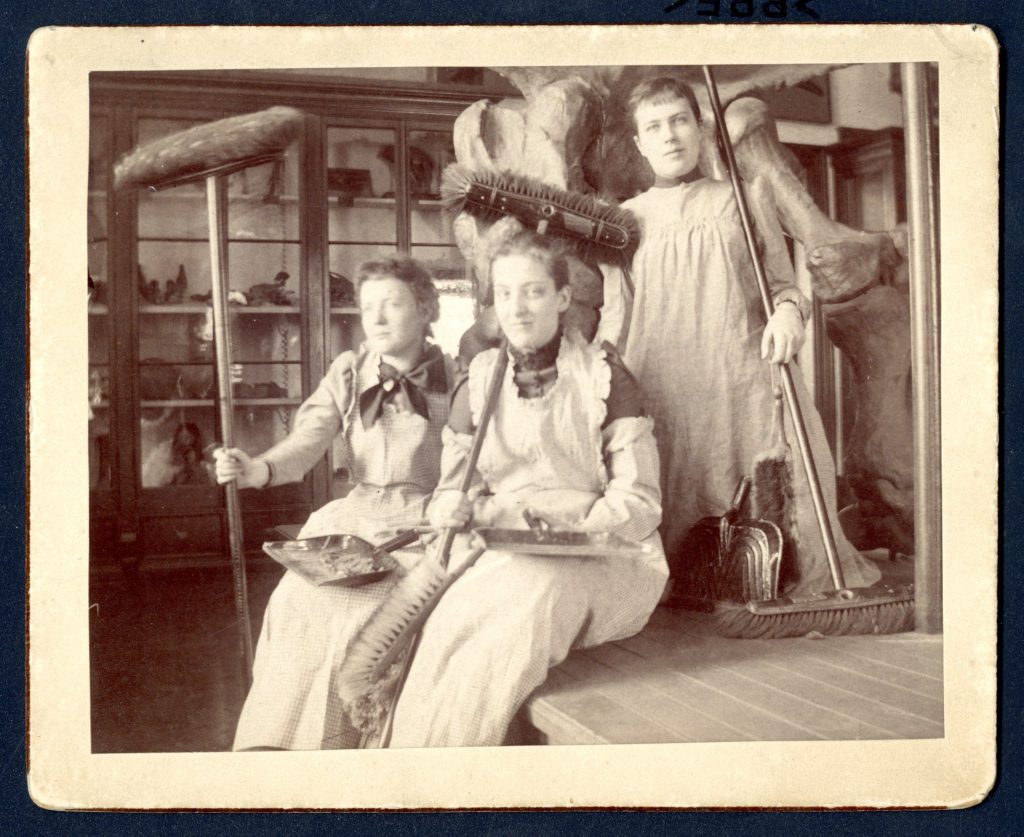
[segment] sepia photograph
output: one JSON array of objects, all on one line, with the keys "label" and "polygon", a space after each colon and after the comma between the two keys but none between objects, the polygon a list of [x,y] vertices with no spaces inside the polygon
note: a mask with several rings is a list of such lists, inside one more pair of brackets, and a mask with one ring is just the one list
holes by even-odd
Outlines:
[{"label": "sepia photograph", "polygon": [[[972,49],[995,85],[994,43],[963,28],[851,27],[843,50],[816,33],[718,36],[679,50],[685,27],[524,29],[488,63],[474,40],[496,42],[502,30],[453,28],[454,51],[412,28],[385,30],[181,30],[191,60],[154,60],[143,41],[175,43],[172,29],[118,33],[126,61],[103,61],[85,34],[58,30],[30,47],[30,74],[67,36],[77,84],[75,162],[82,161],[62,267],[87,274],[87,295],[32,283],[37,314],[70,312],[83,338],[69,369],[33,330],[33,407],[63,375],[84,400],[51,420],[80,459],[64,497],[33,495],[32,507],[68,504],[72,564],[57,567],[34,529],[30,569],[30,679],[52,684],[63,653],[73,654],[74,737],[58,743],[50,696],[30,700],[35,796],[59,807],[362,808],[623,805],[965,804],[991,784],[994,720],[995,494],[995,233],[996,125],[978,125],[963,97],[996,98],[949,71]],[[33,158],[31,194],[45,201],[60,183],[48,143]],[[935,782],[892,787],[899,758],[935,767]],[[435,764],[475,778],[448,796],[426,776]],[[289,37],[287,56],[262,65],[241,49]],[[161,765],[202,765],[180,791],[160,783]],[[669,776],[687,759],[706,781],[681,789]],[[762,772],[779,771],[723,792],[712,777]],[[622,782],[638,760],[665,785]],[[332,38],[364,49],[352,59],[330,62]],[[308,787],[308,777],[333,769],[344,787]],[[977,224],[948,223],[975,195]],[[87,783],[53,758],[96,767]],[[792,768],[808,782],[789,794],[781,778]],[[952,358],[950,333],[978,338]],[[29,122],[30,142],[53,115],[42,110]],[[868,775],[847,789],[838,777],[857,768]],[[579,58],[557,49],[579,38]]]}]

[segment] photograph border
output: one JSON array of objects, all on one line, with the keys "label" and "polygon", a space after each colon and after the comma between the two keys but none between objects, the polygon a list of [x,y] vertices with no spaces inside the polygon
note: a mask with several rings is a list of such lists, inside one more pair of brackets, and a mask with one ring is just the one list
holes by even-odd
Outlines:
[{"label": "photograph border", "polygon": [[[943,215],[943,485],[946,496],[971,497],[969,510],[944,508],[945,576],[978,579],[967,595],[955,588],[946,590],[947,737],[939,742],[899,742],[898,752],[884,742],[829,742],[831,768],[807,746],[793,742],[746,745],[667,745],[585,748],[607,771],[596,777],[585,761],[566,753],[479,751],[399,751],[370,753],[230,754],[83,757],[81,720],[82,644],[88,634],[85,615],[73,612],[87,568],[87,527],[76,510],[66,511],[67,525],[33,533],[30,557],[31,613],[31,783],[35,799],[60,807],[136,807],[116,781],[131,769],[139,807],[420,807],[534,805],[716,806],[745,805],[964,805],[986,790],[994,776],[996,326],[997,170],[997,51],[989,32],[961,27],[899,27],[899,33],[870,26],[844,30],[840,49],[829,27],[774,27],[769,37],[747,26],[702,31],[686,63],[749,63],[772,42],[785,38],[786,56],[871,54],[874,60],[939,61],[942,206],[975,206],[974,218],[991,217],[993,226],[958,229]],[[82,160],[80,129],[55,137],[45,127],[63,123],[81,129],[90,68],[162,69],[159,45],[167,30],[111,32],[56,29],[35,36],[29,50],[31,241],[33,439],[52,438],[86,405],[84,357],[61,361],[55,324],[71,324],[84,335],[84,311],[53,293],[45,278],[71,274],[83,258],[85,237],[47,229],[44,212],[56,206],[58,184],[84,230],[84,184],[56,175]],[[405,58],[432,39],[430,30],[285,30],[306,60],[323,61],[337,45],[324,42],[333,34],[346,43],[339,50],[357,65],[380,65],[380,39],[390,37]],[[682,27],[631,29],[577,27],[586,55],[602,55],[605,61],[573,59],[573,64],[631,63],[625,42],[638,36],[659,42],[644,58],[674,54]],[[174,31],[182,61],[181,39],[194,48],[212,36],[221,66],[243,68],[254,43],[283,30]],[[686,747],[684,774],[700,767],[699,780],[683,789],[663,781],[625,786],[614,756],[652,779],[665,760],[657,748]],[[773,766],[795,782],[819,779],[830,787],[823,797],[803,785],[781,782],[785,790],[747,785],[741,796],[733,786],[738,748],[744,761]],[[516,56],[500,29],[460,29],[444,36],[465,39],[464,65],[476,65],[484,47],[508,60]],[[529,32],[531,61],[491,60],[488,65],[557,64],[557,43],[564,30],[547,27]],[[911,749],[913,759],[932,768],[906,796],[894,791],[891,779]],[[302,788],[302,776],[309,769],[370,779],[363,787]],[[169,784],[160,771],[177,772],[191,758],[190,768],[209,780],[209,795]],[[517,784],[515,799],[478,779],[493,770],[531,777],[531,785]],[[971,184],[964,172],[964,126],[947,125],[953,113],[969,127],[971,169],[992,172],[992,183]],[[38,481],[29,488],[33,512],[53,511],[60,494]],[[45,692],[59,672],[77,699],[62,708]],[[397,63],[432,66],[451,62],[428,42],[426,53]],[[973,438],[962,438],[963,400],[949,393],[971,392]],[[32,445],[32,467],[38,474],[53,466],[45,450]],[[290,775],[276,788],[266,788],[263,778],[284,763]],[[951,332],[972,334],[976,340],[952,354]],[[86,474],[81,460],[70,466],[70,483]],[[113,36],[119,48],[99,47],[98,33]],[[874,758],[885,769],[872,777],[863,767]],[[237,773],[235,788],[223,787],[224,772]],[[986,278],[981,288],[951,277]],[[438,770],[450,777],[442,786],[431,779]],[[715,50],[729,50],[729,61],[714,60]],[[83,681],[88,722],[88,670]],[[46,556],[64,556],[61,567]],[[608,48],[612,34],[623,39]]]}]

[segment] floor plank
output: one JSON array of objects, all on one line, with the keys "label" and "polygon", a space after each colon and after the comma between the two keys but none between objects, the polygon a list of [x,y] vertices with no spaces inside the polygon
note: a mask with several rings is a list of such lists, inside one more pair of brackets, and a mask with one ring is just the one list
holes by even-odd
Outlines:
[{"label": "floor plank", "polygon": [[748,670],[750,677],[826,708],[832,709],[887,731],[891,737],[904,738],[941,737],[943,726],[834,685],[827,684],[771,663],[753,663]]},{"label": "floor plank", "polygon": [[803,740],[823,737],[813,731],[750,701],[741,695],[723,691],[703,677],[696,679],[671,666],[652,667],[643,659],[612,644],[586,651],[587,656],[596,658],[624,676],[623,681],[641,687],[644,691],[636,695],[636,700],[643,700],[651,692],[657,693],[675,703],[677,713],[681,711],[698,719],[708,719],[700,724],[700,741],[757,740],[767,735],[778,740]]}]

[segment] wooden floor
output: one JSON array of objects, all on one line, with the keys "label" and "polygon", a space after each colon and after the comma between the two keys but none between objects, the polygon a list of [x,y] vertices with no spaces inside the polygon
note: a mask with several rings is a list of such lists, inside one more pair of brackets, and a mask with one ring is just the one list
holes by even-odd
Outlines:
[{"label": "wooden floor", "polygon": [[769,740],[934,738],[943,736],[942,637],[917,634],[765,640],[728,640],[713,634],[705,616],[660,608],[640,636],[573,654],[550,674],[549,680],[532,699],[524,713],[543,744],[711,742]]},{"label": "wooden floor", "polygon": [[[751,641],[722,639],[712,634],[701,616],[659,609],[640,636],[573,655],[553,673],[523,714],[536,729],[523,728],[522,743],[600,743],[937,737],[942,735],[942,637],[909,634],[892,636]],[[90,596],[93,752],[181,752],[229,749],[244,695],[229,569],[220,569],[115,575],[95,580]],[[249,585],[254,636],[258,636],[265,605],[283,570],[267,560],[250,570]]]}]

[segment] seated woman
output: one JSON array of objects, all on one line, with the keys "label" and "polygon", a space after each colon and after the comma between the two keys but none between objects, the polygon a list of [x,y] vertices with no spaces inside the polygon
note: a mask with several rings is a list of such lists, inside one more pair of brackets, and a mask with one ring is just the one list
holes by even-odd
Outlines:
[{"label": "seated woman", "polygon": [[[448,590],[427,622],[395,713],[391,747],[499,745],[516,711],[573,647],[591,646],[632,635],[642,629],[659,600],[668,574],[657,531],[661,513],[657,454],[650,419],[643,416],[637,386],[610,346],[588,344],[576,333],[563,333],[559,319],[571,303],[566,258],[547,237],[523,232],[497,251],[491,268],[497,317],[509,344],[511,362],[485,437],[470,495],[457,490],[499,348],[482,352],[471,362],[467,381],[456,389],[444,442],[441,481],[428,515],[435,526],[526,528],[524,510],[558,528],[593,533],[613,533],[651,545],[630,558],[546,557],[488,551]],[[450,566],[458,567],[460,552],[458,538]]]},{"label": "seated woman", "polygon": [[[359,351],[340,354],[312,395],[297,411],[293,429],[287,438],[254,460],[236,447],[215,452],[218,482],[237,480],[240,487],[264,487],[300,480],[341,433],[355,487],[342,499],[332,501],[311,515],[298,537],[346,533],[381,543],[401,529],[424,523],[427,504],[438,479],[442,430],[448,418],[449,384],[455,367],[426,337],[440,313],[437,292],[427,271],[412,259],[396,258],[364,263],[355,276],[365,342]],[[316,587],[290,571],[285,574],[268,603],[254,663],[254,680],[237,726],[234,749],[332,749],[356,746],[360,737],[344,715],[332,684],[333,676],[354,635],[395,583],[390,578],[360,588]]]}]

